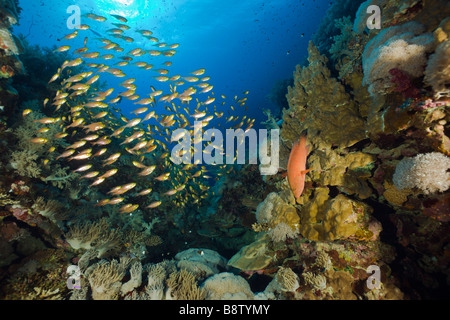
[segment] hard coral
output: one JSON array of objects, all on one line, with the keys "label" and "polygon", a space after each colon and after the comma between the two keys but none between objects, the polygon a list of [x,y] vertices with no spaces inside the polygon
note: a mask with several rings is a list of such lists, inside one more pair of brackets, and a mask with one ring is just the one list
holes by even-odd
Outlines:
[{"label": "hard coral", "polygon": [[[331,72],[327,66],[328,58],[320,53],[311,41],[308,48],[309,55],[308,59],[309,65],[305,67],[297,66],[294,75],[294,86],[288,88],[287,98],[290,108],[283,118],[282,138],[293,142],[297,139],[300,132],[307,130],[309,141],[314,145],[317,140],[343,148],[350,146],[365,138],[364,122],[357,111],[358,107],[346,91],[344,85],[331,76]],[[295,117],[289,117],[290,113],[294,113]],[[342,130],[345,126],[346,130]]]},{"label": "hard coral", "polygon": [[268,228],[274,228],[280,223],[286,223],[294,232],[298,229],[298,225],[300,220],[295,207],[287,203],[281,196],[276,193],[270,193],[262,203],[257,207],[256,214],[256,218],[258,223],[267,225]]},{"label": "hard coral", "polygon": [[371,241],[376,240],[381,230],[381,225],[374,219],[370,216],[371,208],[363,203],[352,200],[341,194],[334,198],[330,198],[328,188],[316,188],[314,198],[307,203],[302,209],[302,220],[300,224],[300,233],[305,237],[311,240],[320,241],[330,241],[340,239],[370,240]]}]

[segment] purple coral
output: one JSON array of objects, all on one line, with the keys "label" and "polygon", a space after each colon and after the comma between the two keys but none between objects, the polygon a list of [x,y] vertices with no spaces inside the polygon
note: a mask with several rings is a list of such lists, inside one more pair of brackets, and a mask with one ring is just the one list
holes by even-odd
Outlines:
[{"label": "purple coral", "polygon": [[395,84],[394,92],[398,92],[402,94],[402,95],[405,99],[412,98],[417,98],[419,95],[420,91],[413,85],[409,76],[401,70],[397,68],[391,68],[393,69],[389,70],[389,74],[392,75],[391,82]]}]

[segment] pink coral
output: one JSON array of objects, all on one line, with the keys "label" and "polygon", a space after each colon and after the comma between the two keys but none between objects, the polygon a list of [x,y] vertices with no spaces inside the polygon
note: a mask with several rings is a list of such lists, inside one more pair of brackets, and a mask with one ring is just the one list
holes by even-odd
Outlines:
[{"label": "pink coral", "polygon": [[18,205],[13,205],[13,206],[9,208],[10,212],[18,219],[22,221],[24,221],[28,219],[29,213],[28,209]]},{"label": "pink coral", "polygon": [[30,190],[31,189],[27,186],[26,186],[24,181],[20,180],[21,181],[15,181],[15,182],[11,184],[10,191],[16,195],[23,195],[29,192]]}]

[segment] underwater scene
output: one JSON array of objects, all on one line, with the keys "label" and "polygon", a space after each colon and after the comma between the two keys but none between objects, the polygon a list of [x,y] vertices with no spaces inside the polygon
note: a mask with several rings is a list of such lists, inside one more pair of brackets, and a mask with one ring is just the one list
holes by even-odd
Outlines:
[{"label": "underwater scene", "polygon": [[431,300],[450,299],[450,6],[447,0],[226,0],[0,0],[0,300]]}]

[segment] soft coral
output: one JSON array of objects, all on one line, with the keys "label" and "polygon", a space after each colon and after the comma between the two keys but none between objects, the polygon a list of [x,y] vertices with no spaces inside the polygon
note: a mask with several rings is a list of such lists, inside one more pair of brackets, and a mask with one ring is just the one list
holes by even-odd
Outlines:
[{"label": "soft coral", "polygon": [[392,75],[391,82],[395,84],[396,86],[394,89],[395,92],[400,92],[404,98],[416,98],[418,97],[420,92],[411,82],[411,80],[409,76],[401,70],[397,68],[392,68],[394,69],[389,70],[390,75]]}]

